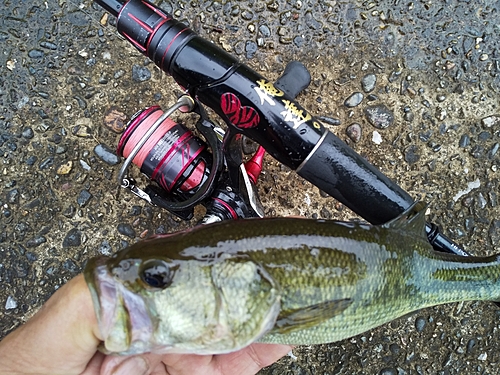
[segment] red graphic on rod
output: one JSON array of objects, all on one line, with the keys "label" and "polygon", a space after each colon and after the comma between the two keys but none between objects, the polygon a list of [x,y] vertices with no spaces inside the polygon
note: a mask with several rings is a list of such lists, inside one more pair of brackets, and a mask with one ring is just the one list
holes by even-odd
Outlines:
[{"label": "red graphic on rod", "polygon": [[255,127],[259,124],[260,120],[259,114],[257,112],[254,108],[247,106],[242,106],[240,101],[236,95],[232,93],[224,93],[221,97],[221,108],[223,112],[228,118],[230,122],[239,128],[246,129]]}]

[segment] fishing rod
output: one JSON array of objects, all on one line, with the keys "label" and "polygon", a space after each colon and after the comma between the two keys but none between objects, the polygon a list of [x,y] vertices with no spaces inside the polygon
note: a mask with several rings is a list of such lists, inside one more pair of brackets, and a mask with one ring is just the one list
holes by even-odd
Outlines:
[{"label": "fishing rod", "polygon": [[[224,158],[224,152],[229,155],[232,141],[237,136],[244,135],[261,145],[270,155],[325,192],[333,197],[372,224],[381,224],[396,218],[415,202],[411,196],[332,133],[317,119],[296,102],[287,90],[269,81],[214,44],[202,38],[189,28],[155,5],[145,0],[94,0],[103,8],[117,18],[116,26],[119,33],[179,84],[193,102],[191,107],[203,118],[196,126],[209,142],[215,167],[208,171],[207,178],[189,198],[166,202],[163,206],[174,212],[188,209],[206,199],[220,171]],[[426,230],[429,241],[435,249],[462,255],[468,255],[465,251],[441,233],[435,224],[427,223]],[[221,147],[213,139],[214,128],[204,116],[203,105],[212,108],[228,126]]]}]

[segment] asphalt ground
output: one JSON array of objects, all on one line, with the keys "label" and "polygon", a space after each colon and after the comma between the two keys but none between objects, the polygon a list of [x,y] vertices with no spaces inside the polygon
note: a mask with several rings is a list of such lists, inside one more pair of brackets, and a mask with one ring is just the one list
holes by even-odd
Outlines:
[{"label": "asphalt ground", "polygon": [[[275,1],[263,2],[229,1],[154,2],[271,80],[276,79],[290,60],[301,60],[313,74],[311,86],[297,97],[299,102],[315,115],[329,117],[329,128],[412,195],[430,202],[429,218],[473,255],[491,255],[500,241],[500,223],[498,219],[500,47],[500,4],[496,1]],[[193,221],[187,223],[124,192],[116,199],[118,163],[112,155],[120,135],[106,127],[105,116],[112,108],[127,118],[138,110],[154,104],[169,106],[181,89],[116,33],[112,19],[90,1],[51,1],[4,1],[0,6],[0,74],[0,186],[0,338],[27,320],[58,287],[80,272],[87,259],[98,254],[109,254],[152,234],[173,232],[192,226],[204,213],[199,207]],[[337,343],[299,348],[261,374],[498,374],[499,308],[488,302],[466,302],[422,310],[364,334]],[[356,215],[268,156],[258,187],[267,216],[295,215],[348,220]],[[365,108],[381,106],[395,117],[387,128],[379,129],[370,124]],[[181,120],[192,126],[194,119],[188,115]]]}]

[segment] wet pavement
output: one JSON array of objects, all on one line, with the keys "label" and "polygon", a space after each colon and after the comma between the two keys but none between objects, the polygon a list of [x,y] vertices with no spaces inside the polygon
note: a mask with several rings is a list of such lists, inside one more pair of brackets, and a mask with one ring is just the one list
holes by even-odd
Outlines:
[{"label": "wet pavement", "polygon": [[[429,219],[443,227],[445,233],[476,255],[493,254],[500,241],[499,200],[500,92],[500,4],[494,0],[476,1],[279,1],[244,1],[155,2],[201,34],[235,55],[270,80],[276,79],[289,60],[300,60],[311,70],[312,85],[297,99],[315,115],[327,117],[323,121],[334,132],[414,196],[431,201]],[[0,338],[29,318],[58,287],[80,272],[87,258],[100,254],[109,254],[154,233],[174,232],[193,225],[204,213],[199,209],[193,222],[184,222],[124,192],[116,199],[116,177],[119,167],[113,153],[120,135],[108,126],[111,113],[117,127],[139,109],[155,104],[168,106],[180,91],[175,83],[114,32],[113,19],[89,1],[61,0],[47,2],[3,1],[0,7],[0,72],[0,206]],[[362,335],[334,344],[299,348],[261,374],[497,374],[500,359],[499,310],[494,304],[469,302],[422,310]],[[354,214],[267,156],[259,189],[267,215],[298,215],[349,220]],[[385,113],[386,121],[378,122],[380,112]]]}]

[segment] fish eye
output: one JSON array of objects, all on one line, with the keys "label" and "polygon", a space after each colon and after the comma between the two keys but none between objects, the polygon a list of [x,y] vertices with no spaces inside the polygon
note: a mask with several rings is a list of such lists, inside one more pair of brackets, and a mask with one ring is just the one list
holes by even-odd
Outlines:
[{"label": "fish eye", "polygon": [[158,289],[163,289],[167,287],[171,284],[173,273],[169,266],[165,261],[159,260],[146,260],[141,267],[140,274],[141,280],[147,285],[153,288]]}]

